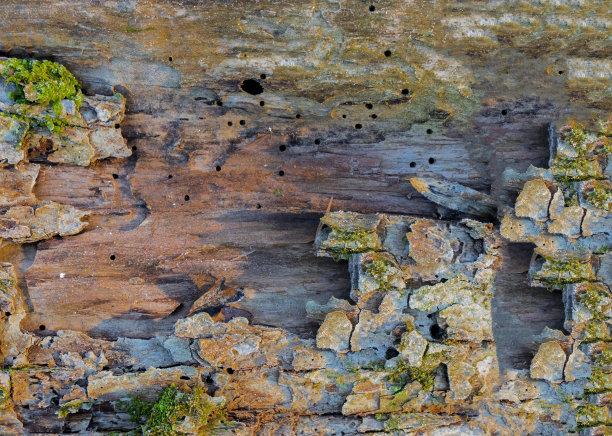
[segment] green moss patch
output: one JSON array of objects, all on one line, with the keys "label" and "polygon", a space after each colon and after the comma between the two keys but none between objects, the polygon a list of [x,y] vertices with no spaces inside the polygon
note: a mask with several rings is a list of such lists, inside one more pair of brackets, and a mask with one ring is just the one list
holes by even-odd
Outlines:
[{"label": "green moss patch", "polygon": [[65,99],[74,101],[78,109],[82,103],[83,97],[79,83],[73,75],[62,65],[46,60],[21,59],[11,58],[0,62],[0,73],[7,83],[15,83],[18,89],[9,96],[18,103],[38,104],[43,106],[52,105],[54,110],[57,115],[61,114],[61,101]]},{"label": "green moss patch", "polygon": [[399,359],[395,368],[393,368],[392,372],[388,377],[389,382],[398,387],[397,392],[401,391],[404,386],[415,381],[422,385],[422,389],[428,391],[434,388],[435,377],[435,369],[430,371],[424,369],[419,367],[410,366],[404,359]]},{"label": "green moss patch", "polygon": [[90,410],[92,403],[86,400],[80,399],[76,399],[66,403],[60,407],[59,411],[57,412],[57,416],[62,419],[67,417],[68,415],[76,413],[83,409]]},{"label": "green moss patch", "polygon": [[[62,112],[62,100],[69,100],[74,102],[77,111],[83,102],[83,96],[79,82],[63,65],[46,60],[22,59],[11,58],[0,62],[0,74],[7,84],[12,83],[16,84],[16,90],[10,93],[9,97],[17,103],[52,107],[55,117],[47,115],[45,124],[40,120],[36,120],[35,124],[44,125],[52,132],[60,132],[66,123],[60,119]],[[34,120],[24,117],[30,121]]]},{"label": "green moss patch", "polygon": [[611,211],[610,206],[612,203],[612,190],[605,187],[599,186],[595,186],[592,190],[588,191],[585,195],[587,202],[595,207],[607,211]]},{"label": "green moss patch", "polygon": [[163,390],[159,395],[156,402],[151,404],[139,398],[133,398],[118,405],[119,410],[127,412],[131,415],[134,422],[141,424],[140,429],[143,435],[152,436],[171,436],[183,434],[179,426],[188,420],[198,434],[209,435],[215,427],[227,422],[227,412],[222,403],[217,401],[205,393],[203,387],[195,387],[192,391],[177,388],[174,384]]},{"label": "green moss patch", "polygon": [[594,281],[596,278],[589,260],[584,260],[572,258],[566,259],[556,259],[545,256],[545,261],[541,268],[533,274],[534,279],[540,280],[547,283],[554,289],[559,289],[562,285],[571,283],[586,282]]}]

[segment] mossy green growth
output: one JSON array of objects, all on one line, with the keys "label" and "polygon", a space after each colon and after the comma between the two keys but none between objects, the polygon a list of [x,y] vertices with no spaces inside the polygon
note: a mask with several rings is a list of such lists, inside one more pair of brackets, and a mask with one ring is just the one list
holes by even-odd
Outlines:
[{"label": "mossy green growth", "polygon": [[595,356],[594,361],[596,365],[601,366],[608,366],[612,365],[612,351],[608,350],[603,350]]},{"label": "mossy green growth", "polygon": [[590,427],[610,423],[610,418],[607,411],[606,407],[597,406],[589,403],[586,403],[578,407],[577,412],[577,425],[580,427]]},{"label": "mossy green growth", "polygon": [[400,431],[400,421],[399,416],[391,414],[384,414],[378,413],[375,415],[375,419],[382,421],[384,425],[384,429],[387,431]]},{"label": "mossy green growth", "polygon": [[117,406],[120,410],[128,412],[136,423],[143,423],[140,428],[143,435],[148,436],[172,436],[182,434],[178,427],[187,418],[200,435],[210,434],[215,427],[227,422],[227,412],[222,403],[218,403],[205,393],[203,388],[197,386],[190,392],[185,389],[180,389],[172,384],[160,393],[155,403],[150,404],[139,398],[134,398]]},{"label": "mossy green growth", "polygon": [[397,270],[392,262],[380,259],[374,259],[373,261],[365,265],[365,271],[377,284],[379,290],[384,291],[388,291],[395,288],[391,283],[392,276],[397,272]]},{"label": "mossy green growth", "polygon": [[596,186],[590,191],[585,194],[587,202],[595,207],[606,211],[610,211],[610,205],[612,202],[612,190],[601,186]]},{"label": "mossy green growth", "polygon": [[391,374],[388,377],[389,382],[397,387],[396,392],[399,392],[407,384],[415,381],[422,385],[423,390],[429,391],[433,388],[435,381],[435,370],[428,371],[420,367],[411,366],[403,359],[398,359],[397,363]]},{"label": "mossy green growth", "polygon": [[595,276],[592,269],[590,262],[576,258],[560,259],[545,257],[545,261],[540,270],[534,273],[534,278],[546,282],[554,289],[558,289],[561,285],[580,282],[591,281],[595,280]]},{"label": "mossy green growth", "polygon": [[3,388],[0,388],[0,407],[3,407],[10,397],[9,393]]},{"label": "mossy green growth", "polygon": [[553,159],[551,167],[552,174],[558,181],[576,181],[596,179],[602,179],[603,175],[597,159],[596,157],[585,157],[567,158],[558,156]]},{"label": "mossy green growth", "polygon": [[80,399],[77,399],[70,401],[61,406],[56,415],[61,419],[66,418],[68,415],[76,413],[82,409],[88,409],[91,407],[92,403],[86,400]]},{"label": "mossy green growth", "polygon": [[378,238],[376,234],[372,232],[367,232],[363,230],[357,230],[353,231],[333,228],[327,240],[326,244],[334,255],[335,258],[342,259],[346,259],[351,254],[372,251],[376,251],[379,249]]},{"label": "mossy green growth", "polygon": [[604,245],[600,247],[599,247],[594,250],[593,249],[593,254],[605,254],[611,251],[612,251],[612,246],[610,245]]},{"label": "mossy green growth", "polygon": [[586,291],[578,296],[578,302],[588,310],[591,314],[593,321],[598,322],[604,321],[608,318],[604,311],[604,305],[609,298],[606,292],[591,284],[587,284],[585,287]]},{"label": "mossy green growth", "polygon": [[9,289],[13,287],[15,285],[15,281],[12,279],[0,279],[0,291],[5,292]]},{"label": "mossy green growth", "polygon": [[367,363],[360,368],[361,369],[365,370],[378,371],[384,371],[385,369],[385,362],[381,360],[374,360]]},{"label": "mossy green growth", "polygon": [[579,156],[585,155],[587,151],[584,146],[589,136],[588,132],[581,126],[572,126],[570,129],[561,132],[561,138],[573,147]]},{"label": "mossy green growth", "polygon": [[561,132],[561,139],[571,146],[578,156],[595,155],[609,154],[612,150],[612,145],[609,140],[610,132],[610,121],[604,123],[599,121],[598,130],[594,132],[589,132],[581,125],[576,125]]},{"label": "mossy green growth", "polygon": [[577,191],[575,185],[572,181],[568,180],[558,180],[560,187],[564,197],[564,203],[565,207],[575,206],[579,206],[578,192]]},{"label": "mossy green growth", "polygon": [[82,102],[83,96],[79,82],[63,65],[46,60],[23,59],[11,58],[0,62],[0,73],[7,83],[13,83],[17,84],[17,89],[10,97],[19,103],[24,103],[45,105],[52,105],[54,111],[58,117],[61,113],[61,101],[65,99],[74,101],[78,110]]},{"label": "mossy green growth", "polygon": [[609,120],[599,120],[597,123],[597,135],[601,137],[612,137],[612,119],[607,119]]},{"label": "mossy green growth", "polygon": [[595,367],[592,371],[588,382],[585,388],[585,393],[597,393],[608,392],[612,390],[612,374],[599,367]]},{"label": "mossy green growth", "polygon": [[603,322],[589,322],[585,327],[584,334],[583,343],[589,343],[603,341],[607,342],[612,341],[612,337],[610,335],[608,331],[607,323]]}]

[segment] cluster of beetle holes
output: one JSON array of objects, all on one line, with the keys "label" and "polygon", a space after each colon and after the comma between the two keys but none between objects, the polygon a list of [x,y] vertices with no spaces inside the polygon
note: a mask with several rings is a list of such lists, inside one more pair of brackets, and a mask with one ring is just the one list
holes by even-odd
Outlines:
[{"label": "cluster of beetle holes", "polygon": [[[286,151],[286,145],[283,144],[279,146],[279,150],[282,152]],[[435,163],[435,159],[431,156],[428,160],[429,165]],[[386,50],[384,54],[387,58],[392,54],[390,50]],[[367,109],[373,109],[373,105],[370,103],[366,103],[365,105]],[[46,330],[46,325],[40,325],[38,330],[42,331]],[[402,89],[401,93],[405,95],[409,94],[408,89]],[[116,255],[111,253],[110,258],[111,262],[116,259]],[[355,129],[361,129],[362,125],[359,123],[355,124]],[[214,168],[217,172],[221,171],[222,167],[218,165]],[[409,165],[412,168],[416,167],[416,162],[412,161]],[[283,170],[278,171],[278,176],[284,176],[285,174]],[[368,9],[372,12],[375,11],[375,6],[371,5]],[[320,139],[315,139],[314,142],[317,146],[321,143]],[[501,111],[502,115],[507,115],[508,111],[505,109]],[[240,120],[239,124],[243,126],[246,124],[245,120]],[[184,200],[189,202],[190,198],[189,195],[185,195]],[[113,179],[118,179],[118,174],[113,173],[112,175]],[[266,79],[266,75],[261,73],[260,77],[262,80]],[[425,133],[430,134],[433,133],[432,129],[427,129]],[[261,209],[263,205],[257,203],[255,208]],[[373,119],[377,118],[377,114],[372,114],[369,116]],[[217,106],[221,106],[224,104],[220,101],[216,101]],[[227,123],[228,127],[233,125],[232,121],[228,121]],[[266,103],[262,100],[259,104],[263,107]],[[296,113],[296,119],[300,119],[301,115]],[[7,317],[12,314],[9,312],[4,312]],[[134,145],[131,150],[135,151],[138,149]],[[173,175],[169,174],[167,179],[172,179]],[[173,60],[172,55],[168,59],[171,63]],[[227,368],[229,373],[233,372],[231,368]],[[346,118],[346,114],[342,114],[342,118]],[[564,71],[559,71],[560,76]],[[263,92],[261,91],[253,93],[256,94]],[[254,82],[257,82],[252,79],[248,79]],[[114,128],[118,128],[117,124]]]},{"label": "cluster of beetle holes", "polygon": [[[241,88],[246,92],[253,95],[263,92],[263,87],[256,81],[252,79],[248,79],[242,82]],[[391,50],[386,50],[384,53],[385,57],[390,57],[392,54]],[[283,153],[287,148],[285,144],[279,146],[279,150]],[[376,9],[375,5],[369,5],[369,12],[374,12]],[[427,160],[429,164],[435,164],[435,158],[431,157]],[[363,127],[361,123],[357,123],[354,125],[355,129],[360,129]],[[401,94],[408,95],[410,91],[407,89],[402,89]],[[366,103],[365,105],[367,109],[373,109],[373,105],[370,103]],[[416,162],[413,161],[408,165],[412,168],[416,167]],[[246,123],[245,120],[239,120],[239,124],[243,127]],[[214,168],[217,172],[221,171],[222,167],[218,165]],[[284,171],[280,170],[277,174],[281,177],[285,175]],[[259,79],[266,80],[266,74],[261,74]],[[317,146],[321,143],[320,139],[315,139],[314,142]],[[223,101],[217,100],[216,105],[221,106],[223,105]],[[433,134],[433,129],[427,129],[426,134]],[[262,100],[258,103],[261,107],[265,106],[265,102]],[[185,195],[184,200],[189,202],[190,198],[189,195]],[[229,127],[233,126],[233,122],[228,120],[227,124]],[[372,114],[369,116],[373,119],[377,118],[377,114]],[[295,117],[297,119],[301,119],[301,114],[297,113]],[[507,115],[507,110],[501,110],[502,115]],[[169,56],[168,60],[172,63],[173,59],[172,56]],[[255,208],[260,209],[262,206],[258,203]],[[113,174],[113,178],[118,178],[118,174]],[[115,260],[115,255],[111,255],[111,260]],[[346,114],[342,114],[342,118],[347,118]],[[168,175],[168,179],[172,179],[173,175]],[[563,71],[558,71],[559,75],[563,74]],[[133,147],[134,152],[137,147]]]}]

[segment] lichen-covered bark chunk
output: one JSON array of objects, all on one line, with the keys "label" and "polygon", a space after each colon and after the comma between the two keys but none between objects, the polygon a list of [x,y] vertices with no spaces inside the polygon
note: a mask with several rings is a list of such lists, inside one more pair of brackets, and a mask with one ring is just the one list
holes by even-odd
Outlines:
[{"label": "lichen-covered bark chunk", "polygon": [[548,209],[551,199],[551,193],[546,183],[542,180],[533,180],[525,183],[524,187],[517,199],[515,207],[516,217],[529,218],[536,220],[545,220],[548,215]]},{"label": "lichen-covered bark chunk", "polygon": [[531,363],[530,370],[531,377],[535,379],[543,379],[548,381],[557,383],[563,381],[563,371],[566,359],[566,355],[563,349],[559,343],[555,341],[552,341],[541,344]]},{"label": "lichen-covered bark chunk", "polygon": [[352,330],[352,325],[346,314],[341,311],[337,311],[327,314],[317,333],[316,342],[318,348],[330,349],[339,352],[346,352],[349,348],[349,341]]}]

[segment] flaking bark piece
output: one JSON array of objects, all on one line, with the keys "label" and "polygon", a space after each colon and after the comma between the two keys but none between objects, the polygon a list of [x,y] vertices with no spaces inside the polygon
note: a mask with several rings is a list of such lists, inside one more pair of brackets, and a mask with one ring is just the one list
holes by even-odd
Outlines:
[{"label": "flaking bark piece", "polygon": [[16,166],[0,170],[0,206],[10,206],[27,203],[34,203],[36,200],[32,191],[36,181],[39,171],[39,165],[35,164],[19,164]]},{"label": "flaking bark piece", "polygon": [[124,158],[130,156],[131,152],[121,134],[119,129],[104,127],[100,127],[93,130],[75,127],[66,127],[59,133],[52,133],[44,128],[37,128],[27,135],[25,141],[25,148],[31,151],[29,156],[33,159],[43,156],[48,162],[71,164],[86,166],[97,160],[112,157]]},{"label": "flaking bark piece", "polygon": [[53,202],[44,202],[34,206],[15,206],[8,209],[0,218],[0,244],[4,240],[17,243],[30,243],[50,238],[57,235],[64,236],[78,234],[88,223],[81,220],[90,214],[68,205],[64,205]]},{"label": "flaking bark piece", "polygon": [[429,200],[444,207],[478,216],[491,218],[496,216],[497,206],[493,198],[488,195],[457,183],[442,180],[433,178],[415,177],[410,179],[412,186]]},{"label": "flaking bark piece", "polygon": [[224,288],[225,278],[219,280],[200,297],[195,301],[186,316],[190,316],[192,314],[206,309],[219,308],[229,303],[237,301],[245,295],[240,288]]}]

